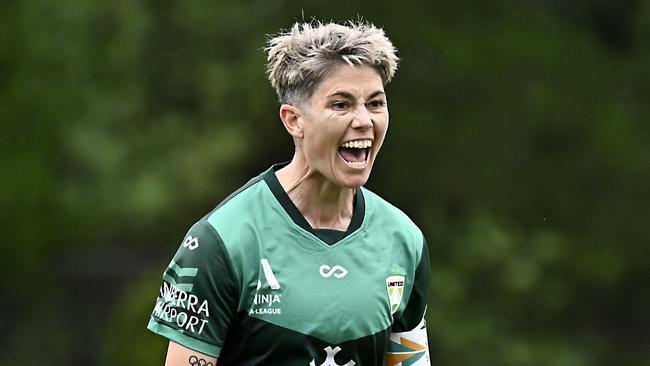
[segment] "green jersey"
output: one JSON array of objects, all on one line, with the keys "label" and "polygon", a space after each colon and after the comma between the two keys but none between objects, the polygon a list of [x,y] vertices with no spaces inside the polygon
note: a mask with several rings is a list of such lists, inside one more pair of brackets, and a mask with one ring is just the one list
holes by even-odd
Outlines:
[{"label": "green jersey", "polygon": [[390,337],[392,333],[410,331],[421,323],[427,302],[430,279],[428,256],[422,233],[405,214],[365,188],[356,189],[353,218],[347,231],[328,244],[326,232],[313,229],[291,201],[277,179],[275,172],[282,165],[277,165],[249,182],[191,227],[163,275],[163,282],[148,328],[152,331],[188,348],[217,357],[219,366],[240,365],[314,366],[318,365],[367,366],[386,365],[386,353],[395,352],[394,359],[415,361],[424,354],[426,345],[401,344]]}]

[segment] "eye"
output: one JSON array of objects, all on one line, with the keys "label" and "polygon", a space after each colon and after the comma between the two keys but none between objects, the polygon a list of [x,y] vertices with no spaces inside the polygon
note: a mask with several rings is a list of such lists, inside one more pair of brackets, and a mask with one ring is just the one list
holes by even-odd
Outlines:
[{"label": "eye", "polygon": [[333,103],[331,105],[334,110],[338,110],[340,111],[345,110],[349,107],[349,103],[344,101],[337,101]]},{"label": "eye", "polygon": [[368,106],[374,109],[376,109],[383,108],[386,104],[386,102],[382,100],[378,99],[378,100],[369,101]]}]

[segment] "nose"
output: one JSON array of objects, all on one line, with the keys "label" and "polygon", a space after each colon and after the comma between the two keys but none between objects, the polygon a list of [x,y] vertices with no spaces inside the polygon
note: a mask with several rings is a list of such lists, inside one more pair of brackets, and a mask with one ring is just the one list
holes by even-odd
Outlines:
[{"label": "nose", "polygon": [[365,105],[361,105],[356,111],[352,125],[353,128],[367,129],[373,126],[373,123],[371,115]]}]

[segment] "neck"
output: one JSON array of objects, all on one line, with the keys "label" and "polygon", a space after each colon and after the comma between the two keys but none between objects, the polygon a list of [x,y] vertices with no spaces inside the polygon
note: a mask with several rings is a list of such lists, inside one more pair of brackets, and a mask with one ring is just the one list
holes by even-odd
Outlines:
[{"label": "neck", "polygon": [[321,174],[310,169],[300,154],[296,153],[290,164],[276,172],[278,180],[292,201],[310,225],[314,228],[321,228],[345,231],[348,227],[352,218],[353,210],[353,202],[355,189],[339,186],[333,183]]}]

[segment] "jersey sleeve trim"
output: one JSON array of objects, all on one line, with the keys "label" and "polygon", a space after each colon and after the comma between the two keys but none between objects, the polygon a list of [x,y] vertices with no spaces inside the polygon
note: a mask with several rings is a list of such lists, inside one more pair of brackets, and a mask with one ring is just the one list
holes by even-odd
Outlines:
[{"label": "jersey sleeve trim", "polygon": [[172,328],[158,322],[153,318],[151,318],[147,326],[148,329],[153,332],[183,346],[213,357],[218,357],[221,351],[222,347],[207,343],[185,335]]}]

